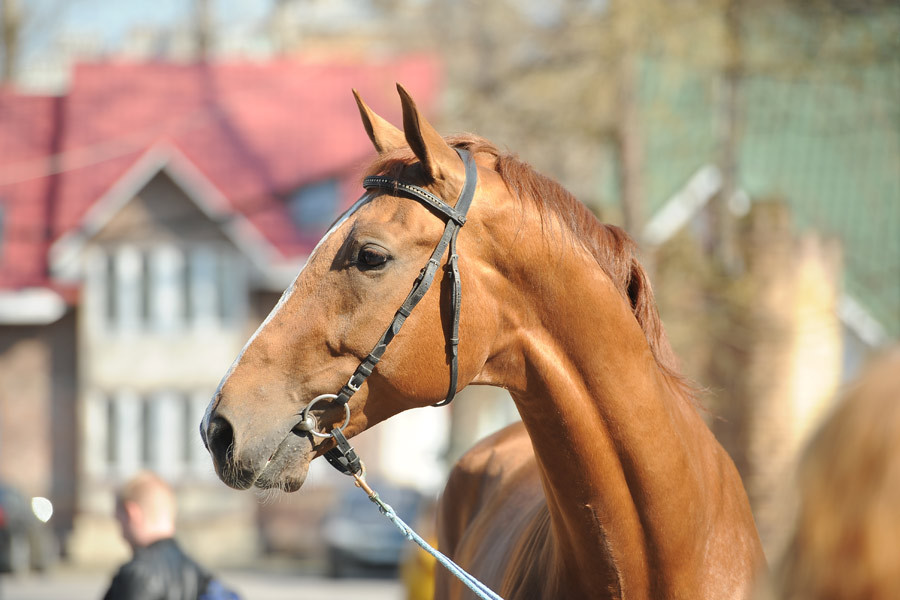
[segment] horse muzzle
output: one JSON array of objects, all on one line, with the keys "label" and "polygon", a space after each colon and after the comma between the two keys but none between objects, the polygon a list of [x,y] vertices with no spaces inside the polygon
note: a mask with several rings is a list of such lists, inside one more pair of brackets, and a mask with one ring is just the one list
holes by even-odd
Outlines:
[{"label": "horse muzzle", "polygon": [[201,427],[201,436],[212,458],[216,473],[224,483],[235,489],[244,490],[254,486],[265,489],[278,488],[287,491],[294,491],[300,488],[305,479],[313,452],[313,442],[309,435],[295,429],[296,419],[272,428],[267,433],[255,432],[251,438],[237,426],[234,419],[213,408],[205,417]]}]

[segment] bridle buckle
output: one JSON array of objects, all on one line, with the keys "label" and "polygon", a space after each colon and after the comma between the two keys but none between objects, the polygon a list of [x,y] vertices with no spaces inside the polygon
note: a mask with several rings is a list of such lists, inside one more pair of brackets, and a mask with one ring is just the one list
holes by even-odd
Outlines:
[{"label": "bridle buckle", "polygon": [[358,385],[354,384],[354,378],[357,374],[355,372],[349,379],[345,387],[349,389],[352,393],[356,393],[361,388],[362,382]]}]

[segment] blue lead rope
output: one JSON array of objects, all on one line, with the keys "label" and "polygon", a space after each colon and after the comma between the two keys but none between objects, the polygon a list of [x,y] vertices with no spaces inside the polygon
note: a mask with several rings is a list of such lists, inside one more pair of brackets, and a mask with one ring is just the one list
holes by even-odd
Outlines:
[{"label": "blue lead rope", "polygon": [[387,517],[400,531],[407,539],[414,542],[434,558],[482,600],[503,600],[503,598],[473,576],[460,567],[448,557],[430,545],[399,517],[391,506],[381,500],[377,493],[369,487],[360,474],[352,474],[357,484],[368,496],[371,501],[377,505],[381,513]]}]

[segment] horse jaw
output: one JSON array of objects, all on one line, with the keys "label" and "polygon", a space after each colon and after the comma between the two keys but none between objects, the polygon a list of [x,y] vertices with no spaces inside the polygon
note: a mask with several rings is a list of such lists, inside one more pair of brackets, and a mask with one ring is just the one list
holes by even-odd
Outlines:
[{"label": "horse jaw", "polygon": [[292,430],[268,460],[258,474],[253,485],[261,489],[279,489],[286,492],[298,491],[305,481],[308,474],[310,462],[315,455],[313,449],[313,444],[307,435],[298,435]]}]

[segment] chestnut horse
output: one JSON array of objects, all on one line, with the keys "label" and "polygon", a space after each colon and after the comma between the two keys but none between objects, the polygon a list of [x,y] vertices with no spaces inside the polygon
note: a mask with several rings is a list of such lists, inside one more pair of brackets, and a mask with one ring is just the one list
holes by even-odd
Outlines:
[{"label": "chestnut horse", "polygon": [[[637,260],[635,246],[620,229],[602,224],[562,187],[476,136],[443,139],[419,112],[410,96],[400,87],[404,132],[375,114],[357,97],[363,124],[379,155],[368,174],[421,187],[453,206],[468,178],[458,149],[467,150],[477,166],[477,187],[458,239],[458,263],[462,278],[457,389],[473,383],[509,389],[523,422],[500,432],[471,450],[453,470],[441,501],[439,546],[458,563],[506,598],[745,598],[764,559],[746,494],[734,465],[698,415],[687,387],[677,374],[645,272]],[[299,489],[311,460],[333,448],[334,441],[312,436],[298,424],[302,410],[320,395],[338,392],[378,340],[441,237],[447,218],[396,187],[369,191],[335,223],[224,377],[200,427],[220,478],[231,487]],[[370,376],[349,400],[348,438],[406,409],[436,404],[447,396],[450,358],[444,336],[454,320],[445,284],[429,288]],[[340,426],[346,414],[339,403],[316,403],[319,428]],[[460,584],[441,574],[436,581],[438,598],[470,597]]]}]

